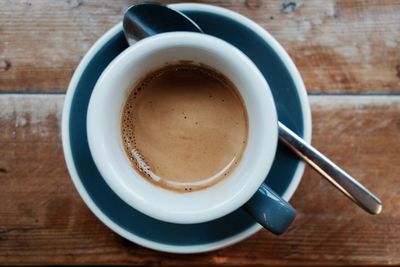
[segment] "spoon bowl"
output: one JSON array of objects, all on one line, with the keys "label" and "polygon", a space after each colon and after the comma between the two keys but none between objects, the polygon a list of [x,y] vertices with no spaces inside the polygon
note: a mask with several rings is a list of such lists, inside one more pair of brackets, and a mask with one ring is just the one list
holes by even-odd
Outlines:
[{"label": "spoon bowl", "polygon": [[137,41],[155,34],[166,32],[179,31],[202,32],[199,26],[183,13],[171,9],[165,6],[159,4],[145,3],[140,4],[136,4],[129,7],[125,12],[123,22],[124,34],[130,46]]}]

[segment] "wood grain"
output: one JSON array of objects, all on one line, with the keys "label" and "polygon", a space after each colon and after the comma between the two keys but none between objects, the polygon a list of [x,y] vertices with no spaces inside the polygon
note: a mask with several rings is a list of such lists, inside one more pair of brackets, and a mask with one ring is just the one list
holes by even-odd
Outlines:
[{"label": "wood grain", "polygon": [[[204,1],[197,1],[213,4],[231,9],[251,18],[277,38],[293,58],[303,77],[310,93],[377,93],[400,92],[400,2],[396,0],[367,0],[363,1],[331,0],[288,1],[280,0],[263,1],[259,0]],[[95,40],[120,20],[126,7],[134,1],[128,0],[109,1],[79,0],[39,0],[35,1],[25,0],[0,0],[0,92],[64,92],[73,72],[80,60]],[[184,1],[160,1],[167,3]]]},{"label": "wood grain", "polygon": [[291,202],[298,210],[298,217],[285,235],[278,237],[263,231],[240,243],[218,251],[196,255],[176,255],[151,251],[124,240],[106,227],[91,213],[80,198],[71,182],[65,166],[60,139],[60,119],[64,95],[23,95],[1,94],[0,102],[0,264],[68,264],[80,263],[148,265],[247,265],[324,265],[347,264],[351,265],[400,264],[400,197],[399,184],[400,170],[398,166],[400,159],[400,96],[311,96],[314,123],[313,144],[356,177],[367,187],[371,189],[382,199],[384,207],[382,215],[372,217],[360,210],[311,170],[307,169],[302,182]]},{"label": "wood grain", "polygon": [[[81,263],[147,265],[338,265],[400,265],[400,171],[399,167],[400,157],[400,1],[394,0],[292,0],[234,0],[194,1],[226,7],[247,16],[269,31],[283,46],[294,60],[305,82],[308,92],[315,95],[310,98],[313,111],[313,144],[378,195],[383,201],[384,209],[380,216],[370,216],[361,211],[312,170],[307,168],[303,179],[291,202],[299,210],[296,220],[285,235],[276,237],[264,230],[238,244],[218,251],[196,255],[176,255],[152,251],[134,244],[113,233],[92,214],[80,198],[72,184],[64,162],[60,136],[60,121],[64,95],[51,93],[63,93],[77,65],[91,45],[107,30],[121,20],[124,9],[134,1],[126,0],[107,1],[103,0],[0,0],[0,255],[0,264],[72,264]],[[167,0],[162,2],[167,3],[184,1]]]}]

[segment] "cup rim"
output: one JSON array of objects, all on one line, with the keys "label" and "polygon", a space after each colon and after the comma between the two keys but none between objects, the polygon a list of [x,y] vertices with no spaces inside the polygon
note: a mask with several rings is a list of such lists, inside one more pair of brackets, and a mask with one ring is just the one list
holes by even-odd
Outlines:
[{"label": "cup rim", "polygon": [[[277,115],[271,91],[264,77],[252,61],[240,50],[223,40],[206,34],[189,32],[171,32],[157,35],[143,39],[127,49],[114,59],[104,71],[95,85],[90,99],[87,116],[87,130],[89,147],[96,165],[107,184],[121,199],[134,208],[149,216],[162,221],[185,224],[200,223],[213,220],[224,216],[232,212],[247,202],[254,194],[265,179],[272,165],[275,156],[278,136],[277,125]],[[120,72],[125,70],[129,66],[142,65],[148,55],[162,50],[166,51],[178,47],[181,51],[187,47],[199,52],[206,51],[219,61],[229,58],[227,65],[236,70],[236,82],[243,82],[246,86],[238,87],[240,94],[251,95],[255,101],[246,103],[249,119],[249,137],[245,151],[237,167],[229,177],[206,189],[193,192],[181,193],[166,190],[146,181],[131,165],[122,147],[114,149],[116,145],[113,140],[118,131],[109,131],[111,121],[120,114],[120,110],[123,103],[119,99],[126,98],[126,92],[129,88],[119,89],[115,82]],[[105,134],[114,132],[112,136]],[[114,114],[112,120],[109,114]],[[108,105],[105,112],[104,105]],[[112,104],[108,99],[113,99]],[[114,123],[112,127],[118,127]]]}]

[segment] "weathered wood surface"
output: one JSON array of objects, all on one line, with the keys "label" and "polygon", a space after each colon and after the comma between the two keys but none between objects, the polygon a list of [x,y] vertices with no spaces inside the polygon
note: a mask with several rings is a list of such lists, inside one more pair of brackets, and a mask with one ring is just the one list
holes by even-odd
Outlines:
[{"label": "weathered wood surface", "polygon": [[[400,0],[339,1],[329,0],[313,0],[301,1],[273,0],[269,1],[255,0],[205,1],[195,1],[209,3],[229,8],[251,18],[277,38],[293,58],[299,69],[310,93],[377,93],[400,92]],[[111,1],[77,0],[54,1],[50,0],[0,0],[0,92],[64,92],[77,64],[94,41],[112,26],[121,20],[123,10],[131,3],[136,1],[126,0]],[[164,2],[183,2],[181,1],[160,1]]]},{"label": "weathered wood surface", "polygon": [[[311,97],[313,113],[313,144],[356,177],[382,199],[385,208],[380,216],[369,216],[355,206],[312,170],[307,168],[302,182],[291,201],[300,213],[286,235],[277,238],[264,230],[238,244],[218,251],[197,255],[174,255],[152,251],[133,244],[116,235],[99,221],[87,208],[72,185],[63,158],[60,136],[60,121],[64,95],[51,93],[63,93],[78,63],[94,41],[122,18],[123,10],[134,1],[126,0],[107,1],[83,0],[0,0],[0,255],[0,264],[51,263],[55,264],[82,263],[152,265],[334,265],[338,264],[361,265],[400,265],[400,152],[400,1],[394,0],[292,0],[234,0],[196,1],[226,7],[249,17],[266,29],[282,44],[292,57],[299,69],[309,93],[319,95]],[[169,0],[164,2],[185,2]]]},{"label": "weathered wood surface", "polygon": [[400,265],[400,195],[399,184],[400,170],[398,166],[400,161],[400,96],[311,96],[314,123],[313,144],[346,169],[380,197],[385,205],[382,214],[378,216],[371,216],[360,210],[312,170],[307,169],[301,185],[291,201],[298,210],[298,217],[285,235],[278,237],[263,231],[240,243],[218,251],[197,255],[175,255],[152,251],[133,244],[116,235],[99,221],[83,203],[72,184],[65,166],[60,139],[60,121],[64,95],[1,94],[0,102],[0,263],[7,264],[48,263],[56,264],[75,263],[178,265],[194,264],[199,265],[284,265],[387,264]]}]

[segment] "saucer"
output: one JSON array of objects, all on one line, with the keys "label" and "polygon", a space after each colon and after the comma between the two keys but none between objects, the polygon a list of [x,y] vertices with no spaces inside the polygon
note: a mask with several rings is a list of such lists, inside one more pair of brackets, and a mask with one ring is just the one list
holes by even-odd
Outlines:
[{"label": "saucer", "polygon": [[[128,46],[125,40],[121,23],[112,28],[96,42],[81,61],[72,78],[66,96],[62,120],[62,142],[68,170],[75,186],[85,203],[98,218],[112,230],[130,241],[155,250],[178,253],[196,253],[214,250],[236,243],[252,235],[262,228],[242,209],[210,222],[189,225],[168,223],[157,220],[145,215],[134,209],[119,198],[107,185],[94,164],[88,145],[86,127],[87,108],[92,91],[99,77],[108,64]],[[174,4],[169,6],[183,12],[198,24],[205,33],[221,38],[243,51],[258,67],[268,82],[275,100],[279,120],[309,142],[311,138],[311,117],[309,104],[305,88],[298,71],[289,56],[273,37],[254,22],[239,14],[223,8],[202,4]],[[285,147],[279,144],[273,165],[269,174],[266,178],[266,183],[286,200],[290,199],[300,182],[304,169],[304,164]]]}]

